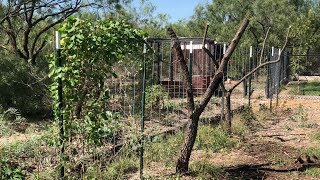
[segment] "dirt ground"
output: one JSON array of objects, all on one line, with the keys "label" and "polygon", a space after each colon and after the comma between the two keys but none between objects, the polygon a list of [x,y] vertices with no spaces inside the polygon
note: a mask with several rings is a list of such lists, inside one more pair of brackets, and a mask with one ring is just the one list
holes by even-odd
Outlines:
[{"label": "dirt ground", "polygon": [[[301,156],[304,149],[311,147],[317,147],[320,143],[311,137],[320,130],[320,100],[304,99],[280,99],[278,108],[273,101],[273,115],[269,116],[263,120],[259,120],[260,127],[245,137],[240,147],[227,152],[214,153],[202,150],[195,150],[192,152],[191,163],[199,161],[205,161],[217,166],[221,166],[226,171],[220,179],[265,179],[270,180],[279,179],[283,180],[290,179],[304,179],[308,180],[320,178],[305,174],[306,170],[312,167],[320,167],[320,157],[313,157],[309,160],[305,155]],[[166,168],[163,164],[156,163],[144,168],[144,173],[150,175],[151,179],[172,179],[174,170]],[[262,106],[269,107],[270,101],[263,98],[264,89],[256,89],[252,97],[252,106],[254,112],[258,112]],[[0,138],[0,147],[5,144],[12,143],[18,141],[23,141],[41,135],[41,133],[33,133],[29,134],[16,134],[10,137],[4,137]],[[296,120],[292,114],[300,109],[306,117],[304,120]],[[147,119],[146,128],[151,127],[152,131],[159,131],[164,130],[162,126],[153,126]],[[178,113],[180,121],[184,118],[184,113]],[[197,178],[188,176],[180,178],[188,180]],[[173,127],[179,122],[166,124],[166,126]],[[131,179],[139,179],[138,171]],[[247,99],[238,98],[239,104]],[[240,88],[238,94],[242,95]],[[298,162],[301,158],[304,162]],[[285,113],[289,111],[293,113]]]},{"label": "dirt ground", "polygon": [[[294,110],[303,104],[303,111],[307,114],[307,118],[304,122],[292,120],[290,116],[283,114],[268,118],[264,121],[261,122],[261,128],[246,138],[243,147],[229,153],[212,153],[209,158],[203,155],[203,151],[197,151],[193,152],[192,161],[196,161],[200,160],[204,157],[214,164],[223,166],[227,170],[226,179],[272,179],[319,179],[314,177],[305,175],[304,171],[308,168],[313,167],[320,167],[320,162],[317,157],[311,158],[311,162],[307,162],[305,155],[300,157],[306,162],[302,163],[297,162],[302,150],[308,147],[315,147],[320,143],[310,139],[315,132],[319,132],[320,123],[318,117],[320,117],[320,110],[319,105],[320,101],[292,100],[281,100],[278,111],[282,111],[286,108],[290,108]],[[307,127],[306,125],[313,125],[314,128]]]},{"label": "dirt ground", "polygon": [[[194,150],[192,153],[191,164],[198,161],[203,161],[208,162],[214,165],[223,167],[225,173],[218,179],[252,179],[281,180],[294,179],[298,180],[302,179],[311,180],[320,178],[305,174],[306,170],[313,167],[320,167],[320,160],[316,157],[307,157],[301,152],[309,147],[317,147],[320,143],[312,139],[313,135],[320,130],[320,100],[279,100],[279,107],[274,108],[274,115],[269,116],[264,120],[259,122],[261,126],[255,131],[246,137],[240,148],[237,148],[229,152],[213,153],[202,150]],[[144,169],[146,174],[152,174],[151,179],[171,179],[175,169],[169,169],[165,168],[160,164],[155,164]],[[284,113],[290,111],[295,112],[300,110],[307,117],[302,120],[295,120],[292,113]],[[268,106],[270,101],[264,100],[253,100],[254,111],[258,111],[259,107],[263,103]],[[185,176],[179,179],[197,179],[196,177]],[[138,179],[139,176],[135,176],[131,179]]]}]

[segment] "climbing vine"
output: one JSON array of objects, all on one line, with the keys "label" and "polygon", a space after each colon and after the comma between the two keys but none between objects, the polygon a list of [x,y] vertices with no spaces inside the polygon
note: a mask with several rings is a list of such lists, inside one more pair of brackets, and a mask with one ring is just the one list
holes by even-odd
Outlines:
[{"label": "climbing vine", "polygon": [[[57,109],[58,103],[58,86],[57,79],[61,76],[63,83],[63,114],[65,125],[66,138],[70,138],[72,134],[81,132],[89,143],[97,145],[101,145],[103,141],[109,140],[120,128],[120,124],[111,112],[106,107],[109,97],[109,90],[106,85],[106,80],[117,76],[117,72],[114,72],[112,68],[114,64],[131,59],[136,53],[141,54],[142,52],[144,33],[131,27],[123,21],[109,21],[107,20],[95,22],[88,20],[79,19],[72,17],[67,20],[59,29],[61,35],[62,61],[63,67],[58,67],[57,60],[53,53],[48,57],[51,61],[50,66],[50,75],[55,82],[51,85],[52,96],[55,100],[54,109]],[[56,113],[55,117],[59,117]]]}]

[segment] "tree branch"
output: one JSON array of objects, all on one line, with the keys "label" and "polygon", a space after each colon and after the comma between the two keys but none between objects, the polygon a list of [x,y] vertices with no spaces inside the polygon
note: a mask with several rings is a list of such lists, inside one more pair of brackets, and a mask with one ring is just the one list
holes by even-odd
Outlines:
[{"label": "tree branch", "polygon": [[[56,25],[60,23],[65,19],[75,13],[79,11],[80,8],[91,6],[96,4],[95,2],[91,3],[91,2],[81,4],[83,0],[76,0],[71,2],[71,3],[65,0],[53,0],[43,1],[26,0],[22,1],[8,1],[7,11],[4,15],[0,20],[0,27],[8,36],[10,41],[10,45],[16,54],[25,60],[31,60],[33,64],[35,64],[35,60],[38,55],[47,42],[42,40],[40,44],[39,41],[43,34]],[[37,28],[37,25],[42,22],[47,22],[45,27]],[[22,45],[18,44],[18,39],[21,39],[21,44]],[[8,48],[4,46],[0,46],[4,49],[8,50]],[[17,20],[20,24],[15,27],[17,23],[16,22]],[[34,34],[34,37],[30,37],[31,34]],[[46,21],[51,18],[51,21]],[[39,47],[37,48],[37,44]]]},{"label": "tree branch", "polygon": [[216,69],[220,68],[219,67],[219,64],[216,60],[214,56],[210,51],[210,50],[205,47],[205,42],[209,26],[209,24],[207,24],[206,27],[203,40],[202,44],[202,48],[207,55],[211,58],[213,63],[214,63]]},{"label": "tree branch", "polygon": [[259,61],[260,63],[259,64],[263,63],[262,62],[263,55],[265,47],[266,40],[267,40],[270,29],[270,27],[268,27],[265,37],[263,43],[261,52]]},{"label": "tree branch", "polygon": [[182,51],[180,44],[180,42],[172,28],[169,28],[168,27],[167,32],[171,39],[173,43],[173,49],[174,49],[177,56],[177,59],[180,64],[183,74],[184,79],[187,84],[186,83],[187,98],[188,102],[187,107],[190,116],[192,115],[195,107],[194,104],[194,98],[192,86],[192,80],[190,77],[190,75],[187,64],[186,63],[185,58]]},{"label": "tree branch", "polygon": [[281,59],[281,55],[283,52],[286,46],[287,46],[288,40],[289,35],[291,27],[289,27],[288,30],[286,37],[285,43],[284,44],[279,54],[279,56],[277,60],[273,61],[269,61],[262,64],[261,64],[255,68],[247,74],[240,79],[233,87],[228,90],[229,93],[230,91],[230,93],[240,84],[247,78],[259,69],[267,65],[276,63],[280,61]]},{"label": "tree branch", "polygon": [[249,23],[249,19],[245,18],[242,22],[242,23],[235,36],[231,42],[229,47],[224,55],[219,67],[214,76],[205,93],[199,105],[194,112],[195,116],[200,116],[209,102],[215,91],[218,87],[223,78],[224,70],[234,51],[245,30]]}]

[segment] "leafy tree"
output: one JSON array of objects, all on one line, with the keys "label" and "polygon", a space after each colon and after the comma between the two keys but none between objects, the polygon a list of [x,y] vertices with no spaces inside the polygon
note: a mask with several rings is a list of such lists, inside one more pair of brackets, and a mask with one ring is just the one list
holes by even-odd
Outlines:
[{"label": "leafy tree", "polygon": [[26,61],[31,61],[32,64],[36,64],[36,59],[40,53],[49,41],[47,34],[51,28],[62,22],[68,17],[87,7],[107,7],[111,10],[119,7],[120,0],[94,1],[92,2],[80,0],[73,1],[65,0],[51,0],[47,1],[35,0],[28,0],[24,1],[16,0],[8,0],[0,3],[0,9],[2,10],[0,14],[0,31],[5,34],[5,41],[0,42],[0,47],[16,54]]},{"label": "leafy tree", "polygon": [[8,0],[6,1],[0,1],[0,53],[1,57],[0,66],[0,88],[0,102],[5,108],[12,107],[16,108],[25,116],[37,116],[37,118],[42,118],[45,116],[51,116],[52,112],[51,107],[52,99],[51,101],[48,85],[50,84],[50,80],[47,76],[49,72],[47,60],[44,55],[53,51],[52,43],[53,35],[52,37],[54,27],[71,15],[78,15],[85,14],[87,18],[90,16],[96,20],[100,17],[102,13],[112,13],[118,11],[125,5],[131,2],[131,0],[102,0],[88,1],[78,0],[74,1],[60,0],[41,1],[39,0]]},{"label": "leafy tree", "polygon": [[[290,35],[292,39],[292,47],[293,45],[292,53],[295,54],[301,54],[306,55],[308,54],[310,50],[314,50],[318,51],[320,46],[318,45],[320,41],[320,37],[319,33],[320,29],[320,20],[319,22],[320,13],[319,9],[312,10],[311,7],[306,15],[301,14],[301,15],[292,26],[293,27],[292,32]],[[308,58],[299,56],[296,56],[291,58],[290,64],[291,68],[291,71],[294,77],[299,80],[299,76],[302,72],[306,70],[307,67],[311,65],[309,61],[308,63]]]},{"label": "leafy tree", "polygon": [[236,25],[245,17],[249,17],[250,21],[249,31],[245,33],[241,44],[247,46],[251,45],[256,46],[261,46],[264,37],[269,27],[271,27],[268,43],[274,46],[280,45],[285,39],[283,33],[290,24],[293,23],[298,14],[295,11],[295,6],[290,2],[286,0],[272,1],[274,0],[258,0],[254,1],[240,0],[233,0],[227,1],[219,0],[215,0],[204,5],[199,5],[195,8],[195,12],[188,24],[193,35],[194,36],[201,36],[207,23],[211,24],[212,28],[208,31],[208,36],[220,42],[228,42],[232,39],[232,35],[236,32]]},{"label": "leafy tree", "polygon": [[80,126],[85,128],[85,136],[88,137],[88,141],[95,144],[101,144],[103,139],[108,139],[117,129],[119,123],[113,121],[112,113],[106,109],[109,97],[109,90],[107,87],[107,80],[116,74],[112,68],[114,64],[124,59],[125,57],[133,55],[138,52],[142,52],[144,33],[131,27],[123,21],[102,21],[92,22],[89,20],[83,20],[74,18],[70,18],[59,29],[62,34],[62,51],[63,67],[57,67],[57,61],[53,55],[50,56],[52,60],[50,66],[50,76],[54,78],[54,82],[51,86],[52,96],[56,101],[54,107],[58,107],[57,80],[61,76],[64,84],[63,93],[64,102],[63,113],[67,123],[66,127],[68,132],[72,131],[76,132],[81,130]]}]

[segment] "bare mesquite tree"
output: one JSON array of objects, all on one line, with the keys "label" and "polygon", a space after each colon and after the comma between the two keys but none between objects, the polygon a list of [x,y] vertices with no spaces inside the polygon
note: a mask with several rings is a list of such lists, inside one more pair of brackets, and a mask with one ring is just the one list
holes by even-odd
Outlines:
[{"label": "bare mesquite tree", "polygon": [[[268,61],[264,63],[261,63],[262,61],[262,55],[260,56],[260,65],[259,65],[252,70],[241,78],[237,83],[233,85],[230,89],[224,91],[226,91],[225,99],[226,97],[226,114],[225,119],[226,127],[228,132],[231,132],[231,122],[232,118],[231,107],[231,97],[233,90],[249,77],[261,68],[268,65],[280,62],[281,58],[281,54],[282,55],[284,50],[286,47],[288,42],[288,38],[290,31],[291,27],[289,27],[287,33],[285,42],[281,50],[277,59],[273,61]],[[268,36],[268,31],[265,36],[265,39],[262,48],[263,48],[261,53],[263,53],[265,45],[266,40]],[[269,29],[268,30],[269,32]]]},{"label": "bare mesquite tree", "polygon": [[34,64],[36,64],[36,59],[39,54],[47,44],[47,40],[45,37],[46,32],[70,16],[76,13],[83,8],[90,7],[106,7],[110,8],[114,7],[120,0],[108,0],[102,1],[94,0],[96,1],[72,0],[8,0],[6,1],[0,1],[0,38],[3,34],[4,40],[0,44],[0,48],[4,49],[16,54],[21,58]]},{"label": "bare mesquite tree", "polygon": [[192,83],[189,75],[190,75],[180,44],[179,40],[173,29],[169,28],[167,31],[173,43],[173,48],[175,52],[177,59],[181,66],[184,80],[186,84],[187,98],[188,104],[187,102],[188,116],[190,121],[185,134],[184,142],[181,148],[178,158],[176,166],[176,172],[180,174],[184,174],[188,172],[189,161],[194,143],[197,135],[198,125],[199,119],[202,113],[209,102],[215,91],[221,83],[223,79],[224,69],[227,65],[230,58],[243,34],[249,23],[249,19],[245,18],[230,44],[220,63],[216,62],[214,58],[212,60],[216,66],[216,70],[210,83],[208,87],[199,104],[196,107],[194,100],[194,96],[192,88]]}]

